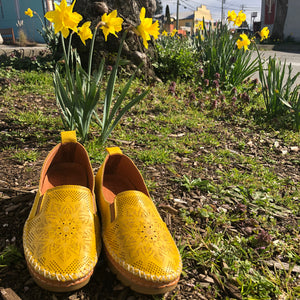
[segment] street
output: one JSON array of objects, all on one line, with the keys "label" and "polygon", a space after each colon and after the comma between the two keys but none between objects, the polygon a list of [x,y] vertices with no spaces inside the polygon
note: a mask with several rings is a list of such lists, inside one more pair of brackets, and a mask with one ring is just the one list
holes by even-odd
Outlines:
[{"label": "street", "polygon": [[[291,63],[292,65],[292,75],[294,75],[298,72],[300,72],[300,52],[295,53],[293,52],[282,51],[266,50],[261,50],[260,53],[262,58],[268,59],[269,56],[274,57],[275,55],[278,60],[281,60],[283,66],[283,64],[286,59],[287,66]],[[300,75],[295,83],[296,84],[300,84]],[[255,74],[256,77],[259,78],[259,74]],[[288,68],[287,68],[285,73],[287,74],[288,70]],[[255,58],[257,56],[256,52],[255,54]]]}]

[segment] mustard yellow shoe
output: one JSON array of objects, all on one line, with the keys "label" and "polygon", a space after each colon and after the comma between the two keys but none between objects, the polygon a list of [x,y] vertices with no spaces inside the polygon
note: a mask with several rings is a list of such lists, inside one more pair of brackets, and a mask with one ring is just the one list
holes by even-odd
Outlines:
[{"label": "mustard yellow shoe", "polygon": [[96,197],[99,209],[101,213],[103,246],[111,269],[123,283],[138,292],[146,294],[161,294],[174,289],[178,282],[182,269],[181,257],[174,241],[151,199],[142,177],[136,166],[127,156],[123,155],[118,147],[107,148],[108,154],[98,172],[96,176]]},{"label": "mustard yellow shoe", "polygon": [[86,151],[82,145],[76,141],[76,135],[74,131],[62,132],[62,140],[48,155],[44,163],[41,174],[38,191],[28,218],[25,223],[23,234],[23,243],[25,256],[29,271],[38,285],[47,290],[58,292],[65,292],[79,289],[88,283],[98,259],[100,248],[100,230],[94,193],[94,178],[92,168]]}]

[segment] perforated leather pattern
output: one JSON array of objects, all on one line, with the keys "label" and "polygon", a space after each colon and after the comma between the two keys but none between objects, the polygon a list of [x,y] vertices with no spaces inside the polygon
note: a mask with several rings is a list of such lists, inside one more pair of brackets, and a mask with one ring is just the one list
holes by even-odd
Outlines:
[{"label": "perforated leather pattern", "polygon": [[142,278],[156,282],[170,282],[179,277],[182,269],[182,264],[179,252],[174,241],[165,224],[162,220],[156,208],[151,199],[141,192],[135,191],[128,191],[118,194],[115,200],[116,210],[116,218],[108,227],[104,229],[103,239],[108,252],[116,261],[128,271]]},{"label": "perforated leather pattern", "polygon": [[35,271],[47,278],[60,281],[75,280],[84,277],[92,271],[96,263],[100,249],[99,224],[98,216],[93,213],[93,196],[89,189],[78,186],[62,186],[48,190],[44,196],[40,212],[35,216],[27,220],[24,227],[23,239],[25,256],[27,261]]}]

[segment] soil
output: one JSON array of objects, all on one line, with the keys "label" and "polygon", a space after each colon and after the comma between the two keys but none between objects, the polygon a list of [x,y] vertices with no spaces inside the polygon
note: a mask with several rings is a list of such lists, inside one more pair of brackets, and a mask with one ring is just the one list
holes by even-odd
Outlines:
[{"label": "soil", "polygon": [[[23,226],[31,208],[38,185],[39,177],[43,162],[47,154],[57,143],[60,131],[44,129],[43,134],[45,141],[42,148],[37,142],[37,138],[34,131],[25,124],[20,125],[12,122],[6,115],[8,109],[3,98],[0,98],[1,107],[0,114],[0,130],[2,137],[0,143],[0,208],[0,249],[4,249],[8,245],[15,245],[22,255],[17,261],[10,266],[0,268],[0,287],[10,288],[22,299],[71,299],[123,299],[132,300],[153,299],[153,297],[139,294],[122,285],[108,267],[103,253],[88,285],[78,291],[69,293],[54,293],[46,291],[37,286],[28,271],[23,254],[22,237]],[[179,216],[180,207],[191,211],[195,210],[204,203],[208,204],[215,209],[218,204],[206,193],[199,190],[194,190],[189,192],[173,180],[174,176],[165,165],[157,165],[148,167],[136,160],[137,165],[147,177],[157,182],[158,186],[151,193],[161,215],[177,242],[183,243],[190,238],[187,234],[188,227]],[[164,295],[164,299],[216,299],[215,289],[222,291],[222,295],[218,294],[217,299],[223,299],[229,297],[233,299],[243,299],[237,286],[229,282],[225,285],[221,284],[219,279],[211,274],[204,266],[194,265],[193,261],[186,260],[185,273],[181,278],[177,287],[174,291]],[[294,160],[298,160],[299,154],[288,149],[289,153],[288,161],[279,148],[277,152],[272,152],[270,159],[276,161],[274,169],[277,174],[287,178],[292,178],[299,183],[299,165],[290,163]],[[16,110],[29,110],[35,102],[41,107],[47,107],[47,111],[56,105],[54,99],[38,96],[16,98],[15,105]],[[199,146],[199,151],[192,154],[187,158],[177,155],[174,167],[178,172],[180,178],[184,175],[193,175],[188,167],[202,151],[214,151],[213,147],[203,149]],[[249,131],[248,141],[252,141],[252,145],[247,148],[248,155],[263,159],[262,153],[265,143],[274,144],[273,137],[260,144],[260,132]],[[14,147],[37,150],[40,155],[36,161],[21,163],[12,157],[10,151]],[[279,220],[280,230],[288,232],[297,225],[297,221],[291,217]],[[245,134],[239,126],[234,126],[220,120],[214,129],[222,131],[222,128],[231,126],[231,133],[237,136]],[[216,166],[208,168],[204,167],[202,177],[218,182],[216,170],[222,166]],[[237,223],[227,230],[241,234],[245,234],[245,227]],[[129,157],[131,149],[145,147],[141,144],[123,144]],[[235,145],[225,144],[225,138],[222,146],[233,151],[239,151]],[[199,223],[199,231],[205,234],[205,224]],[[98,172],[99,164],[93,164],[94,173]],[[198,284],[200,293],[194,289],[196,283]],[[20,134],[24,131],[28,132],[25,138]],[[172,190],[172,195],[166,194],[166,190]],[[244,168],[236,165],[227,167]],[[9,135],[13,132],[17,132],[17,135]]]}]

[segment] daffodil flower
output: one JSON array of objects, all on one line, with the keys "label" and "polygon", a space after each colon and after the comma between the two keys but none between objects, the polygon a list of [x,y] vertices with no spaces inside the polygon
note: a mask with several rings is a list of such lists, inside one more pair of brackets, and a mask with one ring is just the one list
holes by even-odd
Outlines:
[{"label": "daffodil flower", "polygon": [[138,24],[137,30],[138,34],[142,37],[143,41],[143,44],[146,49],[148,49],[148,42],[151,38],[150,37],[151,34],[154,38],[155,39],[157,39],[159,35],[159,25],[158,21],[152,23],[152,18],[145,18],[146,10],[143,6],[140,13],[140,20],[141,22],[139,26]]},{"label": "daffodil flower", "polygon": [[203,21],[200,21],[196,24],[196,28],[200,29],[198,30],[203,30],[204,28]]},{"label": "daffodil flower", "polygon": [[236,43],[239,50],[240,49],[243,47],[244,47],[244,50],[249,50],[248,47],[249,44],[250,46],[250,41],[247,35],[245,34],[241,34],[240,37],[243,40],[238,39]]},{"label": "daffodil flower", "polygon": [[31,19],[33,16],[33,11],[29,8],[25,11],[25,15],[29,16]]},{"label": "daffodil flower", "polygon": [[235,20],[234,23],[234,25],[239,26],[237,27],[241,26],[244,21],[246,21],[246,14],[242,12],[242,9],[238,14],[238,15]]},{"label": "daffodil flower", "polygon": [[164,30],[162,33],[163,36],[168,36],[168,33]]},{"label": "daffodil flower", "polygon": [[228,17],[227,18],[229,22],[235,22],[235,21],[237,17],[237,15],[233,9],[232,11],[228,11]]},{"label": "daffodil flower", "polygon": [[261,40],[259,41],[263,41],[263,40],[268,38],[269,36],[269,31],[268,27],[264,27],[260,32]]},{"label": "daffodil flower", "polygon": [[173,29],[171,33],[171,37],[174,37],[178,30],[174,29]]},{"label": "daffodil flower", "polygon": [[55,9],[54,11],[50,11],[45,14],[46,20],[47,18],[50,22],[54,23],[54,30],[55,34],[59,32],[61,32],[64,38],[67,38],[69,34],[69,29],[74,30],[72,31],[77,32],[77,28],[78,24],[82,19],[82,16],[76,12],[72,11],[75,4],[76,0],[74,0],[72,4],[68,7],[66,0],[62,0],[59,6],[55,2]]},{"label": "daffodil flower", "polygon": [[118,32],[122,30],[122,27],[123,19],[119,17],[117,17],[117,10],[113,10],[110,14],[105,13],[102,15],[101,22],[103,25],[99,28],[102,29],[102,30],[105,37],[105,41],[107,41],[107,37],[110,33],[116,36],[116,32]]},{"label": "daffodil flower", "polygon": [[78,28],[78,32],[77,33],[79,36],[83,44],[86,45],[86,42],[84,42],[88,39],[92,39],[93,35],[90,28],[91,23],[90,21],[86,21],[82,26]]}]

